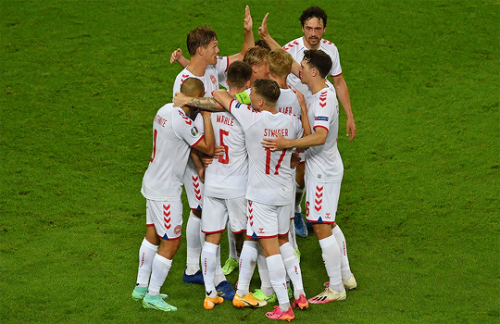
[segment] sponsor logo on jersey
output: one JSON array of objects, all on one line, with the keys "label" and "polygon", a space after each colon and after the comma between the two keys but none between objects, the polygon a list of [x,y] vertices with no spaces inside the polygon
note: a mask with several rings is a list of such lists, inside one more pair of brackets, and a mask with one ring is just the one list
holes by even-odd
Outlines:
[{"label": "sponsor logo on jersey", "polygon": [[259,228],[258,231],[259,229],[259,234],[264,234],[265,232],[264,233],[264,228]]},{"label": "sponsor logo on jersey", "polygon": [[217,82],[217,80],[214,75],[211,75],[210,78],[213,84],[215,85]]},{"label": "sponsor logo on jersey", "polygon": [[329,119],[329,117],[325,116],[317,116],[316,115],[315,120],[320,121],[328,121]]},{"label": "sponsor logo on jersey", "polygon": [[196,127],[195,126],[191,128],[191,132],[192,136],[197,136],[199,133]]}]

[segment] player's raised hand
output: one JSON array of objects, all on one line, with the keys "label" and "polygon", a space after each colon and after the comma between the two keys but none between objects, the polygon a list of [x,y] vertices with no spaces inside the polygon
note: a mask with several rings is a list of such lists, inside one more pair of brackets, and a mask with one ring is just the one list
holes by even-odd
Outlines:
[{"label": "player's raised hand", "polygon": [[186,105],[187,105],[188,101],[189,101],[189,97],[186,96],[180,92],[176,92],[174,98],[173,97],[174,106],[177,107],[182,107]]},{"label": "player's raised hand", "polygon": [[269,13],[267,13],[264,18],[260,27],[259,28],[259,36],[264,39],[269,36],[267,25],[267,20]]},{"label": "player's raised hand", "polygon": [[350,136],[349,141],[350,142],[355,138],[356,134],[356,126],[353,118],[349,118],[347,119],[346,128],[346,136]]},{"label": "player's raised hand", "polygon": [[247,32],[251,32],[253,27],[253,22],[249,7],[248,4],[245,8],[244,28],[244,31]]},{"label": "player's raised hand", "polygon": [[273,134],[277,137],[271,138],[263,138],[263,140],[261,143],[264,148],[267,148],[271,150],[271,151],[275,151],[284,149],[288,147],[287,145],[288,139],[287,139],[280,134],[273,131]]},{"label": "player's raised hand", "polygon": [[182,56],[182,51],[179,47],[178,49],[174,51],[171,55],[170,61],[171,65],[172,63],[178,61]]}]

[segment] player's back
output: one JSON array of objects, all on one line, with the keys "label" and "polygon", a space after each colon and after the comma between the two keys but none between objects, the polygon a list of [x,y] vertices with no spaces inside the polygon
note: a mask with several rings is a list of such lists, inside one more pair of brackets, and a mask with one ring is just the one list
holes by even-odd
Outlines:
[{"label": "player's back", "polygon": [[261,115],[245,132],[246,145],[249,158],[249,183],[247,191],[247,199],[265,204],[274,205],[286,205],[293,201],[293,191],[294,185],[293,178],[293,174],[290,164],[292,150],[273,151],[263,148],[261,142],[262,137],[274,137],[273,132],[279,133],[286,138],[293,139],[301,137],[303,132],[300,123],[296,117],[280,113],[272,114],[266,111],[263,111],[257,114]]},{"label": "player's back", "polygon": [[291,115],[296,117],[300,119],[301,113],[301,108],[298,100],[295,94],[292,89],[280,89],[280,96],[276,104],[276,109],[280,112],[287,115]]},{"label": "player's back", "polygon": [[223,146],[225,150],[223,155],[214,159],[212,163],[206,168],[205,175],[205,195],[213,197],[229,199],[239,197],[245,194],[248,176],[248,163],[247,152],[245,146],[245,138],[243,130],[240,124],[232,114],[226,112],[220,113],[212,113],[211,117],[215,138],[215,146]]},{"label": "player's back", "polygon": [[[143,178],[142,193],[146,198],[154,200],[169,200],[180,199],[182,180],[190,150],[190,146],[196,143],[200,137],[191,119],[187,117],[182,109],[173,106],[173,104],[167,104],[158,110],[153,123],[153,150],[149,165]],[[191,131],[192,139],[185,134]],[[184,136],[180,133],[184,132]]]}]

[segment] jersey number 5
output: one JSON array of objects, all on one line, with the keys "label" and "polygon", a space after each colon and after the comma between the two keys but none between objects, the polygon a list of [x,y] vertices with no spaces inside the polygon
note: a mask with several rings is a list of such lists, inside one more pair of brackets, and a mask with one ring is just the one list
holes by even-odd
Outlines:
[{"label": "jersey number 5", "polygon": [[229,162],[228,150],[228,146],[224,144],[223,136],[229,136],[229,132],[225,130],[221,129],[219,134],[220,136],[220,143],[222,147],[223,145],[225,152],[224,150],[224,155],[220,156],[219,155],[218,161],[219,163],[224,164],[228,164]]},{"label": "jersey number 5", "polygon": [[[266,174],[270,174],[270,170],[271,154],[272,153],[270,149],[268,148],[266,148]],[[277,164],[276,165],[274,174],[277,175],[279,174],[279,169],[286,153],[286,149],[285,148],[282,152]]]}]

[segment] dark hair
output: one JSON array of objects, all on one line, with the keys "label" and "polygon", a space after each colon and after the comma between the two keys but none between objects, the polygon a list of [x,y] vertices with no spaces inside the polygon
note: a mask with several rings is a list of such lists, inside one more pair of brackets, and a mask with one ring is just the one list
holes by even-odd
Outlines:
[{"label": "dark hair", "polygon": [[252,91],[255,91],[257,95],[261,96],[268,104],[275,104],[279,98],[281,91],[277,82],[273,80],[267,79],[258,79],[254,81],[252,87]]},{"label": "dark hair", "polygon": [[323,22],[323,27],[327,27],[327,16],[326,12],[322,9],[316,6],[312,6],[303,11],[303,12],[299,19],[302,25],[303,28],[305,23],[305,22],[310,19],[315,17]]},{"label": "dark hair", "polygon": [[227,73],[227,82],[230,87],[243,88],[252,75],[252,69],[250,65],[242,61],[235,61],[229,65]]},{"label": "dark hair", "polygon": [[332,61],[329,55],[324,52],[320,50],[305,50],[303,59],[312,67],[318,69],[319,73],[322,78],[326,78],[332,66]]},{"label": "dark hair", "polygon": [[187,36],[187,47],[188,51],[191,56],[195,55],[198,48],[200,47],[204,47],[208,46],[210,42],[217,39],[217,34],[210,27],[205,25],[206,26],[200,26],[189,32]]},{"label": "dark hair", "polygon": [[263,47],[264,48],[270,51],[271,51],[271,50],[268,44],[262,39],[255,41],[255,46]]}]

